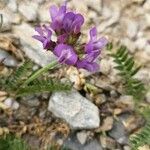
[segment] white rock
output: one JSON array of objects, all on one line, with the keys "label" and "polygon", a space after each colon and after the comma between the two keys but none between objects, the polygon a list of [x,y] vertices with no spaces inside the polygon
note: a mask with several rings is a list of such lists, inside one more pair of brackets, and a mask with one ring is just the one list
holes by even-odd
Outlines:
[{"label": "white rock", "polygon": [[42,5],[41,5],[38,11],[38,16],[40,21],[43,22],[49,22],[50,21],[50,17],[49,8],[50,6],[46,4]]},{"label": "white rock", "polygon": [[[68,5],[69,8],[76,10],[76,11],[81,13],[81,11],[83,16],[84,14],[84,17],[87,13],[88,12],[87,5],[88,2],[85,2],[85,0],[83,1],[78,1],[78,4],[76,0],[73,0],[71,1],[70,2]],[[86,21],[86,18],[85,19]]]},{"label": "white rock", "polygon": [[97,107],[92,103],[85,98],[80,95],[79,93],[74,90],[73,91],[65,92],[57,92],[53,94],[52,95],[49,101],[49,103],[48,110],[52,112],[55,116],[64,119],[72,128],[73,129],[90,129],[99,127],[100,121],[99,115],[99,111]]},{"label": "white rock", "polygon": [[17,10],[17,1],[15,0],[9,0],[9,4],[8,2],[7,6],[11,11],[16,12]]},{"label": "white rock", "polygon": [[150,84],[150,71],[146,68],[141,68],[137,73],[135,76],[135,78],[139,80],[148,85]]},{"label": "white rock", "polygon": [[26,1],[22,1],[19,6],[19,11],[27,20],[28,21],[35,21],[37,18],[38,4],[39,3],[35,3],[31,1],[30,2],[28,1],[24,2]]},{"label": "white rock", "polygon": [[[109,19],[108,20],[101,23],[98,29],[99,31],[100,29],[100,33],[101,32],[112,25],[118,22],[120,17],[120,11],[117,7],[115,10],[113,10],[106,8],[104,9],[103,10],[103,14],[105,14]],[[113,15],[112,12],[112,10],[113,11]]]},{"label": "white rock", "polygon": [[12,110],[17,110],[19,107],[19,103],[17,102],[12,98],[7,98],[4,102],[5,105],[9,108],[14,109]]},{"label": "white rock", "polygon": [[38,65],[43,66],[47,65],[49,63],[55,59],[54,55],[49,51],[47,51],[43,50],[42,45],[41,43],[31,37],[37,33],[33,30],[35,29],[29,25],[25,23],[19,26],[14,27],[14,32],[16,36],[20,38],[22,46],[23,46],[22,49],[28,57],[38,64]]},{"label": "white rock", "polygon": [[110,71],[111,68],[109,60],[103,59],[101,61],[101,65],[100,70],[103,74],[108,75]]},{"label": "white rock", "polygon": [[77,133],[77,138],[79,142],[83,145],[85,144],[88,137],[88,136],[87,132],[83,131]]},{"label": "white rock", "polygon": [[135,43],[135,46],[140,50],[144,49],[147,43],[147,39],[143,37],[142,38],[138,38]]},{"label": "white rock", "polygon": [[122,106],[122,107],[125,106],[130,110],[134,110],[135,105],[134,101],[133,96],[127,95],[123,95],[118,99],[120,100],[116,101],[117,105]]},{"label": "white rock", "polygon": [[135,38],[138,32],[139,26],[138,22],[131,20],[127,20],[126,24],[127,22],[127,36],[131,39]]},{"label": "white rock", "polygon": [[123,42],[123,46],[124,45],[128,48],[129,52],[134,53],[135,51],[135,47],[136,49],[135,43],[128,38],[122,38],[121,41],[122,44]]},{"label": "white rock", "polygon": [[5,60],[3,61],[4,65],[11,67],[16,67],[18,63],[14,56],[11,56],[8,52],[1,50],[0,51],[0,61]]},{"label": "white rock", "polygon": [[10,11],[9,11],[5,9],[4,10],[0,10],[0,15],[1,13],[3,17],[3,21],[2,28],[1,27],[0,31],[7,31],[11,30],[11,22],[12,16],[10,15]]},{"label": "white rock", "polygon": [[100,0],[84,0],[84,3],[88,5],[86,6],[89,6],[99,12],[101,11],[102,3],[102,1]]}]

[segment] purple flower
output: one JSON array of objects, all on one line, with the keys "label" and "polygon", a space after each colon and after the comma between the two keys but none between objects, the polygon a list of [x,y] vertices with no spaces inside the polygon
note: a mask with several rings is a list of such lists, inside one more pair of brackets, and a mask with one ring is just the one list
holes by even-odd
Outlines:
[{"label": "purple flower", "polygon": [[83,59],[79,60],[78,60],[77,64],[76,64],[78,68],[83,68],[91,72],[94,72],[98,70],[99,69],[99,65],[95,62],[94,62],[97,57],[98,57],[100,53],[102,48],[105,46],[106,46],[107,42],[108,42],[106,38],[103,37],[97,40],[97,31],[95,27],[91,29],[90,32],[90,40],[85,46],[85,57]]},{"label": "purple flower", "polygon": [[50,9],[51,21],[52,19],[51,28],[58,34],[62,34],[66,33],[70,34],[70,33],[74,34],[78,34],[80,31],[81,27],[84,22],[84,19],[82,15],[80,14],[76,14],[72,12],[67,12],[66,5],[66,3],[59,8],[59,10],[56,6],[52,6]]},{"label": "purple flower", "polygon": [[85,51],[90,57],[91,61],[93,61],[100,53],[102,48],[104,48],[108,42],[108,40],[104,37],[103,37],[99,39],[97,39],[97,31],[95,27],[91,29],[90,32],[90,40],[85,46]]},{"label": "purple flower", "polygon": [[77,61],[78,57],[74,50],[71,46],[64,44],[58,44],[55,48],[53,52],[59,59],[58,59],[60,63],[64,63],[70,65],[75,65],[75,64]]},{"label": "purple flower", "polygon": [[32,37],[40,41],[41,42],[42,42],[44,50],[45,49],[50,49],[52,46],[53,45],[55,44],[51,41],[52,31],[45,25],[42,26],[44,27],[39,26],[34,29],[38,32],[39,35],[35,35]]},{"label": "purple flower", "polygon": [[63,26],[64,30],[68,33],[77,34],[80,32],[81,28],[82,24],[83,26],[84,20],[84,19],[82,15],[80,14],[76,14],[72,12],[69,12],[65,14],[63,21]]},{"label": "purple flower", "polygon": [[[87,44],[84,44],[77,42],[81,33],[81,28],[84,22],[84,19],[82,15],[78,13],[71,12],[67,12],[66,3],[59,8],[55,7],[57,6],[52,6],[50,9],[50,13],[52,22],[51,23],[49,27],[45,26],[45,25],[41,27],[41,26],[35,28],[35,29],[38,33],[38,35],[34,35],[33,37],[43,43],[43,47],[46,49],[50,50],[58,57],[58,61],[61,63],[74,66],[78,68],[82,68],[87,70],[91,72],[95,72],[99,69],[99,65],[95,61],[100,54],[101,53],[101,49],[107,44],[107,39],[103,37],[98,39],[97,36],[97,31],[95,27],[90,30],[90,39]],[[57,39],[54,43],[51,39],[52,31],[56,32]]]},{"label": "purple flower", "polygon": [[95,72],[99,70],[99,65],[95,62],[91,62],[85,59],[81,60],[78,60],[76,64],[76,67],[80,69],[81,68],[85,69],[91,72]]},{"label": "purple flower", "polygon": [[66,43],[68,39],[68,34],[61,34],[63,35],[59,35],[57,39],[57,42],[60,43]]},{"label": "purple flower", "polygon": [[54,31],[58,32],[62,32],[61,31],[63,28],[63,20],[66,13],[66,3],[63,5],[59,8],[58,8],[55,6],[51,6],[50,9],[50,14],[52,22],[51,23],[51,27]]}]

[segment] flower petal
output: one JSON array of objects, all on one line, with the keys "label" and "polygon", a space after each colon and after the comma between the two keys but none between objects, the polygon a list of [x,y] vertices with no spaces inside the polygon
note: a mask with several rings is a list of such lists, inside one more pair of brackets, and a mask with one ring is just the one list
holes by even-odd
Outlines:
[{"label": "flower petal", "polygon": [[95,62],[89,62],[85,60],[78,60],[76,64],[77,66],[77,68],[82,68],[87,70],[91,72],[95,72],[99,70],[99,65]]},{"label": "flower petal", "polygon": [[55,48],[53,52],[54,52],[55,55],[59,58],[59,62],[64,63],[70,65],[74,65],[77,61],[78,58],[76,53],[75,53],[73,48],[71,46],[64,44],[58,44]]},{"label": "flower petal", "polygon": [[66,34],[61,34],[63,35],[59,35],[57,39],[57,42],[60,43],[65,43],[67,41],[68,35]]},{"label": "flower petal", "polygon": [[75,32],[76,34],[80,32],[81,28],[82,24],[83,26],[84,21],[84,17],[80,14],[76,14],[75,18],[72,25],[72,29],[74,30],[74,34]]},{"label": "flower petal", "polygon": [[65,29],[65,31],[69,33],[70,32],[71,32],[72,27],[71,29],[72,25],[72,24],[75,18],[75,14],[73,12],[69,12],[65,14],[67,15],[64,16],[63,24],[63,28]]},{"label": "flower petal", "polygon": [[108,41],[105,37],[103,37],[98,40],[97,41],[94,45],[94,48],[97,49],[101,49],[105,47],[107,45]]},{"label": "flower petal", "polygon": [[42,36],[38,35],[33,35],[32,37],[35,39],[41,41],[39,42],[43,42],[45,40]]},{"label": "flower petal", "polygon": [[54,17],[57,17],[58,12],[58,8],[57,7],[53,5],[53,6],[50,7],[50,14],[52,21],[56,18]]},{"label": "flower petal", "polygon": [[96,41],[97,39],[97,31],[96,27],[93,27],[90,31],[90,41]]},{"label": "flower petal", "polygon": [[80,14],[76,14],[72,12],[70,12],[66,13],[66,14],[63,21],[63,27],[65,31],[69,33],[73,33],[78,34],[80,31],[81,27],[84,22],[84,19],[82,15]]},{"label": "flower petal", "polygon": [[55,6],[51,6],[50,9],[50,15],[52,20],[51,27],[52,29],[56,31],[60,31],[62,28],[62,23],[64,16],[66,13],[66,3],[63,5],[59,8],[58,8]]}]

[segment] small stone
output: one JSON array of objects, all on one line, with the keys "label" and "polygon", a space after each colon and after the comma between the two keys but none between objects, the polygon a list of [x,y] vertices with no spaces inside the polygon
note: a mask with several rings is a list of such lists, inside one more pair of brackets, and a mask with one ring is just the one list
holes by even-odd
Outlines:
[{"label": "small stone", "polygon": [[19,107],[19,103],[15,101],[15,100],[11,98],[7,98],[4,102],[5,105],[9,108],[14,109],[12,110],[17,110]]},{"label": "small stone", "polygon": [[95,1],[89,0],[85,0],[84,3],[86,2],[87,6],[88,6],[94,9],[95,11],[100,12],[101,10],[102,5],[102,1],[100,0],[93,0]]},{"label": "small stone", "polygon": [[131,20],[127,20],[126,22],[127,26],[127,36],[131,39],[135,38],[138,32],[139,26],[139,24],[135,21]]},{"label": "small stone", "polygon": [[68,148],[72,150],[102,150],[102,148],[100,144],[97,140],[94,140],[94,139],[90,141],[83,145],[79,143],[77,139],[76,140],[76,136],[72,135],[71,136],[70,135],[68,139],[67,137],[67,139],[64,143],[64,147]]},{"label": "small stone", "polygon": [[12,22],[11,24],[11,20],[10,17],[11,19],[10,15],[10,11],[8,10],[3,9],[5,10],[0,10],[0,14],[4,15],[3,16],[3,22],[2,26],[0,30],[1,32],[10,31],[12,27],[11,26]]},{"label": "small stone", "polygon": [[131,147],[126,145],[122,148],[125,150],[131,150]]},{"label": "small stone", "polygon": [[127,95],[122,95],[119,99],[119,100],[115,102],[117,107],[123,109],[124,111],[127,110],[134,110],[134,101],[133,96]]},{"label": "small stone", "polygon": [[74,67],[70,67],[67,71],[67,74],[69,79],[73,84],[74,82],[74,86],[75,88],[80,90],[81,89],[83,84],[85,83],[85,78],[84,80],[83,74],[80,73],[78,69]]},{"label": "small stone", "polygon": [[28,97],[29,98],[25,97],[26,98],[22,98],[24,99],[20,102],[23,103],[28,106],[32,107],[36,107],[40,105],[40,103],[39,99],[35,97],[30,97],[32,98]]},{"label": "small stone", "polygon": [[88,137],[88,134],[84,131],[79,132],[77,134],[77,138],[79,142],[83,145],[85,144]]},{"label": "small stone", "polygon": [[16,12],[17,10],[17,1],[15,0],[9,0],[9,4],[8,2],[7,6],[11,11]]},{"label": "small stone", "polygon": [[18,64],[17,60],[12,56],[10,54],[9,57],[8,57],[4,60],[4,64],[7,66],[12,67],[16,67]]},{"label": "small stone", "polygon": [[113,117],[106,117],[103,121],[101,128],[100,126],[101,131],[108,131],[112,129],[113,125]]},{"label": "small stone", "polygon": [[95,98],[95,102],[97,106],[99,106],[104,103],[106,102],[106,96],[103,94],[98,94],[100,95],[96,95]]},{"label": "small stone", "polygon": [[104,59],[102,59],[101,62],[101,66],[100,70],[103,74],[108,75],[110,71],[111,68],[110,63],[108,60]]},{"label": "small stone", "polygon": [[35,3],[31,1],[30,2],[28,1],[24,1],[20,3],[19,6],[19,11],[27,20],[28,21],[35,21],[37,18],[38,4],[39,3]]},{"label": "small stone", "polygon": [[135,46],[140,50],[144,49],[147,43],[147,39],[143,37],[142,38],[138,38],[135,43]]},{"label": "small stone", "polygon": [[18,64],[18,62],[13,55],[12,57],[8,52],[1,50],[0,51],[0,61],[5,60],[3,61],[4,65],[5,65],[9,67],[16,67]]},{"label": "small stone", "polygon": [[45,3],[46,4],[41,5],[38,11],[38,16],[40,21],[43,22],[49,22],[50,20],[50,16],[49,11],[48,11],[50,6]]},{"label": "small stone", "polygon": [[141,81],[147,85],[149,85],[150,83],[150,71],[146,68],[142,68],[135,74],[137,75],[134,75],[135,78]]},{"label": "small stone", "polygon": [[150,90],[146,95],[146,100],[149,104],[150,102]]},{"label": "small stone", "polygon": [[128,139],[126,131],[124,126],[120,121],[116,122],[118,121],[114,122],[114,123],[113,127],[111,131],[110,130],[108,134],[110,134],[108,135],[115,139],[118,143],[123,144],[128,144]]},{"label": "small stone", "polygon": [[136,49],[136,45],[128,38],[126,37],[121,39],[121,43],[127,47],[129,51],[129,52],[134,53]]},{"label": "small stone", "polygon": [[80,95],[77,91],[73,90],[74,91],[64,92],[59,92],[53,93],[51,97],[50,97],[48,109],[50,111],[57,117],[64,119],[73,129],[91,129],[99,127],[100,121],[99,115],[99,111],[97,107],[92,103],[88,100]]},{"label": "small stone", "polygon": [[[102,146],[100,144],[97,140],[94,140],[90,142],[83,148],[83,150],[102,150]],[[82,149],[81,149],[81,150],[82,150]]]},{"label": "small stone", "polygon": [[103,148],[110,149],[115,149],[116,148],[116,144],[115,140],[109,137],[105,136],[100,136],[100,141]]}]

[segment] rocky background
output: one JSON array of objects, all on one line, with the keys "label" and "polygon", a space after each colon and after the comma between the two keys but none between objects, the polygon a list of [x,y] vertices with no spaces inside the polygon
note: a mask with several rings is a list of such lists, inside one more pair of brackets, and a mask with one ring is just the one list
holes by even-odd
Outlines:
[{"label": "rocky background", "polygon": [[[80,72],[74,68],[62,68],[53,72],[53,76],[60,76],[61,79],[69,78],[74,84],[75,89],[68,93],[59,93],[35,95],[24,98],[19,102],[9,97],[6,97],[4,92],[0,92],[0,101],[1,107],[9,109],[9,112],[3,112],[0,116],[0,134],[10,131],[23,135],[24,139],[31,145],[33,149],[37,148],[43,150],[46,145],[50,144],[53,139],[59,144],[75,150],[126,150],[130,150],[129,143],[129,136],[135,131],[144,125],[144,120],[133,113],[134,109],[133,97],[124,95],[121,82],[121,78],[116,75],[116,70],[113,69],[114,65],[112,59],[108,56],[106,51],[104,50],[101,57],[101,71],[94,75],[82,70]],[[87,41],[88,37],[87,35],[91,27],[96,26],[99,34],[107,36],[109,40],[115,43],[119,42],[127,46],[129,51],[135,58],[137,64],[142,65],[142,69],[135,76],[147,85],[150,85],[150,43],[148,42],[150,39],[150,0],[68,0],[68,7],[84,15],[85,19],[85,23],[82,29],[83,33],[82,41]],[[4,59],[5,68],[0,70],[2,74],[6,74],[10,71],[18,66],[25,58],[29,58],[35,62],[35,69],[39,67],[47,64],[55,58],[50,52],[45,52],[39,42],[35,41],[32,37],[35,33],[34,29],[35,25],[50,22],[49,11],[49,7],[54,4],[59,5],[63,2],[60,0],[0,0],[0,12],[3,16],[3,24],[0,33],[0,61]],[[90,84],[95,85],[96,94],[83,88],[86,79]],[[145,100],[150,104],[150,93],[146,93]],[[150,148],[146,147],[146,150]]]}]

